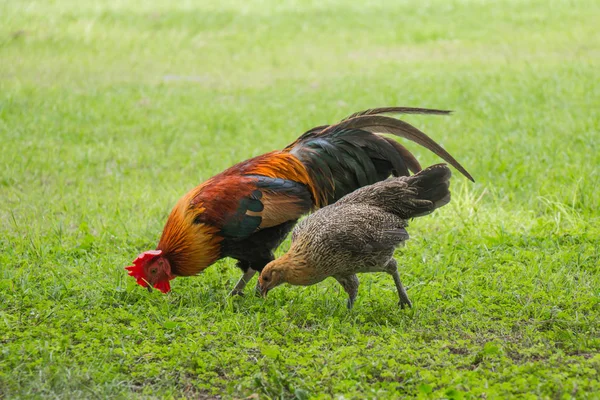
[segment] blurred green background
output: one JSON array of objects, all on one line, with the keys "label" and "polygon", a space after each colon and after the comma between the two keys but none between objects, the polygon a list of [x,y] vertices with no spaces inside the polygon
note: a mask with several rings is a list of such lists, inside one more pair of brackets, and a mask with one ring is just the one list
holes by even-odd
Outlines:
[{"label": "blurred green background", "polygon": [[[255,394],[263,398],[389,398],[403,396],[429,398],[596,398],[599,391],[600,244],[600,116],[599,1],[281,1],[0,1],[0,397],[139,397],[242,398]],[[408,311],[397,310],[393,282],[387,276],[363,275],[361,291],[353,312],[345,310],[345,294],[330,281],[308,288],[281,286],[265,300],[252,297],[228,299],[227,294],[240,274],[231,260],[222,260],[199,277],[175,280],[170,295],[144,292],[122,269],[141,251],[155,247],[170,208],[188,189],[239,161],[287,145],[308,128],[337,120],[360,109],[392,105],[454,109],[452,117],[405,117],[440,143],[474,175],[475,185],[454,173],[452,204],[410,225],[411,242],[396,255],[414,308]],[[440,161],[433,154],[408,144],[424,165]]]}]

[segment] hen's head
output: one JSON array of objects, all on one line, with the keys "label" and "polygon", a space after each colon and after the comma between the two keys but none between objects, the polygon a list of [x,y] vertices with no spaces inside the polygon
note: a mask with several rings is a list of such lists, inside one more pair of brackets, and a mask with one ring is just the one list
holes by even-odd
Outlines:
[{"label": "hen's head", "polygon": [[259,285],[264,298],[270,290],[284,283],[288,283],[294,285],[310,285],[320,281],[318,270],[307,259],[305,252],[306,247],[299,243],[293,243],[288,252],[267,264],[263,269],[259,277]]},{"label": "hen's head", "polygon": [[138,284],[144,287],[147,287],[150,292],[153,287],[164,293],[170,292],[170,285],[169,280],[176,278],[171,272],[171,267],[167,258],[163,255],[161,250],[151,250],[140,254],[133,262],[134,265],[125,267],[128,271],[130,276],[136,278]]},{"label": "hen's head", "polygon": [[290,251],[279,258],[268,263],[263,269],[259,277],[259,286],[263,297],[266,297],[268,292],[272,289],[284,283],[290,283],[295,284],[297,279],[295,279],[297,263],[291,256],[290,258],[291,251]]},{"label": "hen's head", "polygon": [[281,267],[275,260],[265,266],[259,277],[259,286],[263,297],[266,297],[268,292],[273,288],[280,285],[280,284],[284,283],[284,278]]}]

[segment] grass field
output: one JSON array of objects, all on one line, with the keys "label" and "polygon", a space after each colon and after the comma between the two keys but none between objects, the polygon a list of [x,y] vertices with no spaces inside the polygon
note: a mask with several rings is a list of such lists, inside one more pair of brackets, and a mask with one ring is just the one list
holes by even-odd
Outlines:
[{"label": "grass field", "polygon": [[[274,1],[28,1],[0,0],[0,397],[104,398],[108,397],[239,398],[389,398],[401,396],[427,398],[600,398],[600,41],[598,37],[599,1],[502,1],[425,0],[420,2]],[[396,254],[414,309],[399,311],[392,279],[383,275],[363,275],[358,301],[350,313],[345,308],[346,296],[333,280],[307,288],[282,286],[264,300],[253,296],[226,298],[240,274],[231,260],[222,260],[198,277],[174,280],[169,295],[142,290],[123,270],[139,252],[155,247],[170,208],[188,189],[236,162],[286,145],[308,128],[335,121],[357,110],[386,104],[454,109],[452,117],[405,117],[446,147],[477,179],[474,185],[455,172],[452,204],[411,224],[411,241]],[[440,159],[410,144],[424,166]]]}]

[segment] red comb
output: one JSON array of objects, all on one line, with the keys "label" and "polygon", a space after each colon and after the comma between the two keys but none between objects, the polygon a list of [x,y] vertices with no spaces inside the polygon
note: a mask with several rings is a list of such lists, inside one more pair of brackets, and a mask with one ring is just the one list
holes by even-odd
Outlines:
[{"label": "red comb", "polygon": [[146,288],[148,285],[144,271],[144,266],[150,261],[161,254],[162,254],[162,250],[151,250],[141,253],[133,262],[134,265],[126,267],[125,268],[128,272],[130,276],[136,278],[138,284]]}]

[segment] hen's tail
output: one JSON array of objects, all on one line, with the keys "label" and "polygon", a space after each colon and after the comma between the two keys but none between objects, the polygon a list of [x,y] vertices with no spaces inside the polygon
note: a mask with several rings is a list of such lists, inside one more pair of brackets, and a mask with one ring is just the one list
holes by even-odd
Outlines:
[{"label": "hen's tail", "polygon": [[450,203],[450,193],[449,188],[451,173],[450,169],[444,164],[438,164],[429,167],[412,176],[389,179],[360,189],[342,198],[337,204],[345,204],[349,203],[364,204],[383,209],[404,219],[414,218],[431,213],[436,209]]},{"label": "hen's tail", "polygon": [[393,139],[382,136],[380,133],[387,133],[408,139],[432,151],[457,169],[469,179],[473,180],[470,174],[447,152],[427,135],[408,123],[380,114],[389,113],[428,114],[441,115],[449,114],[449,111],[429,109],[401,107],[385,107],[358,112],[336,124],[317,127],[306,132],[284,150],[295,156],[306,168],[314,184],[313,193],[319,194],[314,201],[318,208],[334,202],[357,189],[383,180],[391,176],[410,176],[409,170],[416,173],[422,169],[419,163],[410,151]]}]

